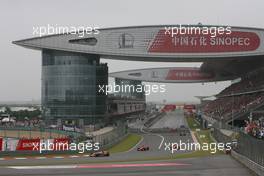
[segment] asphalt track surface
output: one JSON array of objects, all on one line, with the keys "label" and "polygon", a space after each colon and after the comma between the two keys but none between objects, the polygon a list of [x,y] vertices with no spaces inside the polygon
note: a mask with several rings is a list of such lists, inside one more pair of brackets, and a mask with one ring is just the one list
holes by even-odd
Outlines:
[{"label": "asphalt track surface", "polygon": [[[67,158],[25,159],[27,160],[0,160],[0,175],[58,175],[72,175],[76,176],[83,175],[105,175],[109,176],[128,175],[134,176],[145,175],[150,175],[154,176],[159,175],[165,175],[198,176],[202,175],[215,176],[223,176],[227,175],[238,176],[246,176],[251,175],[250,171],[244,167],[239,163],[227,155],[217,155],[209,157],[181,159],[162,161],[138,161],[148,158],[167,157],[188,151],[178,151],[172,154],[171,151],[167,150],[165,144],[176,142],[180,140],[187,142],[193,141],[190,135],[185,136],[181,136],[175,132],[176,133],[168,133],[154,134],[142,133],[143,140],[128,152],[113,154],[109,157],[93,158],[89,157]],[[183,119],[184,118],[182,112],[177,112],[173,113],[170,113],[163,118],[174,118],[179,122],[185,123]],[[150,147],[150,151],[142,152],[137,151],[137,147],[143,145],[147,145]],[[158,121],[159,125],[164,124],[162,120]]]},{"label": "asphalt track surface", "polygon": [[[69,157],[63,158],[52,158],[40,159],[30,158],[25,160],[21,159],[13,160],[0,160],[0,166],[7,165],[34,165],[38,164],[41,165],[45,165],[52,164],[50,165],[59,164],[64,164],[83,163],[100,162],[121,161],[142,160],[148,158],[166,157],[167,156],[169,157],[173,155],[177,155],[178,153],[182,153],[187,151],[178,151],[173,153],[175,154],[172,154],[170,150],[166,149],[165,143],[176,142],[180,140],[185,141],[191,140],[189,135],[184,137],[174,134],[167,133],[165,134],[142,134],[143,138],[143,140],[130,150],[131,151],[113,154],[109,157],[96,157],[98,158],[90,157],[84,157],[86,156],[75,158],[67,158]],[[145,145],[149,146],[150,150],[149,151],[141,152],[137,151],[137,147],[141,146]],[[164,137],[163,146],[162,144],[160,148],[160,144],[162,140],[161,136]]]},{"label": "asphalt track surface", "polygon": [[174,112],[168,112],[167,115],[162,118],[149,128],[179,128],[183,125],[186,126],[187,126],[187,123],[185,118],[183,118],[183,112],[181,110],[177,110]]}]

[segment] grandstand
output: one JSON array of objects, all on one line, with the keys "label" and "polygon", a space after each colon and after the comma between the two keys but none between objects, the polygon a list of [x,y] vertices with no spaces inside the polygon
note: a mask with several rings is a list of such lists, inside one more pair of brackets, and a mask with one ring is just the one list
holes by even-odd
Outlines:
[{"label": "grandstand", "polygon": [[244,94],[243,93],[254,91],[258,91],[263,89],[264,87],[264,68],[260,68],[262,69],[258,69],[247,74],[242,78],[240,82],[236,83],[233,84],[222,91],[218,94],[218,97],[227,96],[231,94],[232,93],[236,93],[236,94],[240,93]]},{"label": "grandstand", "polygon": [[232,84],[226,88],[217,95],[215,100],[209,102],[204,105],[203,110],[204,114],[216,120],[221,121],[228,123],[234,122],[235,125],[239,127],[243,127],[247,125],[247,123],[245,120],[257,120],[264,115],[264,80],[264,67],[259,69],[255,70],[246,74],[241,77],[240,81]]}]

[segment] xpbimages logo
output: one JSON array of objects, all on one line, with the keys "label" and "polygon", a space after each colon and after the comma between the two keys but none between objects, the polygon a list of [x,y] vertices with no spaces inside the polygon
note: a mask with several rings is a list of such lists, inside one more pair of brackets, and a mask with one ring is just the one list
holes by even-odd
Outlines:
[{"label": "xpbimages logo", "polygon": [[33,143],[33,151],[38,151],[41,153],[43,153],[45,151],[78,151],[78,153],[83,153],[86,151],[97,151],[100,149],[100,145],[97,141],[97,143],[62,143],[64,142],[59,143],[55,143],[48,141],[47,142],[35,143]]},{"label": "xpbimages logo", "polygon": [[191,35],[205,35],[209,34],[212,38],[216,37],[218,35],[229,35],[233,32],[232,31],[230,26],[222,27],[224,26],[217,26],[219,27],[213,26],[202,26],[182,25],[181,24],[178,26],[172,26],[174,27],[168,26],[169,27],[165,26],[164,28],[165,30],[164,34],[166,35],[170,35],[172,37],[179,35],[186,35],[184,34]]},{"label": "xpbimages logo", "polygon": [[[185,141],[179,140],[181,141],[175,142],[165,142],[164,145],[164,150],[167,151],[171,152],[172,154],[177,151],[208,151],[212,154],[214,154],[218,151],[231,150],[233,145],[234,147],[236,144],[236,142],[231,142],[223,143],[219,142],[205,143],[200,143],[190,142],[189,140]],[[161,143],[159,148],[163,147],[163,143]]]},{"label": "xpbimages logo", "polygon": [[162,93],[166,92],[166,85],[162,84],[148,84],[142,85],[144,84],[132,85],[118,85],[114,83],[113,82],[113,86],[112,84],[106,85],[100,85],[98,86],[99,90],[98,89],[99,93],[103,93],[107,95],[107,94],[114,93],[144,93],[145,95],[149,95],[152,93]]},{"label": "xpbimages logo", "polygon": [[46,35],[63,34],[78,34],[78,37],[84,37],[86,33],[87,34],[89,35],[94,34],[100,34],[99,27],[95,26],[60,26],[56,24],[55,25],[47,24],[48,25],[40,26],[33,26],[33,35],[36,36],[40,37]]}]

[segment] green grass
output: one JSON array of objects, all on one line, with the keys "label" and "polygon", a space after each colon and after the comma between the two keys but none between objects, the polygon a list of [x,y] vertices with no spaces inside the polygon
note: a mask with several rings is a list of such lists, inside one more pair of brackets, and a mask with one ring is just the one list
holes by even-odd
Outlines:
[{"label": "green grass", "polygon": [[[205,143],[209,145],[212,143],[216,143],[215,142],[210,133],[210,130],[206,129],[206,130],[201,129],[200,124],[193,118],[191,117],[187,117],[186,119],[189,126],[189,127],[194,134],[196,138],[201,145]],[[208,156],[223,153],[219,151],[218,152],[218,149],[216,153],[210,153],[210,151],[209,151],[199,150],[201,151],[196,151],[192,153],[190,153],[190,155],[197,156]],[[200,129],[199,131],[196,131],[196,129]],[[211,152],[213,152],[212,150]]]},{"label": "green grass", "polygon": [[195,119],[191,117],[187,117],[186,119],[189,127],[192,131],[200,127],[200,125]]},{"label": "green grass", "polygon": [[197,131],[195,135],[196,135],[196,137],[199,141],[199,143],[212,143],[215,141],[211,138],[210,134],[210,130],[199,130],[201,131]]},{"label": "green grass", "polygon": [[122,140],[122,141],[111,148],[109,150],[110,153],[114,153],[123,152],[127,151],[133,147],[140,141],[142,137],[140,135],[134,134],[129,134],[126,138]]}]

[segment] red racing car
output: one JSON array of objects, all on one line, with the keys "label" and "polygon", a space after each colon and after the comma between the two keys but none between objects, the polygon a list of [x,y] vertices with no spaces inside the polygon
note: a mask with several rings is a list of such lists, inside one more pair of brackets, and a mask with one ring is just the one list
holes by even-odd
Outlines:
[{"label": "red racing car", "polygon": [[147,146],[143,146],[145,145],[139,147],[138,146],[137,151],[148,151],[149,149],[149,147]]},{"label": "red racing car", "polygon": [[170,150],[173,150],[171,149],[175,150],[179,150],[181,148],[176,144],[170,146]]},{"label": "red racing car", "polygon": [[90,157],[106,157],[110,156],[110,153],[107,151],[97,151],[99,152],[95,152],[91,154],[90,153]]}]

